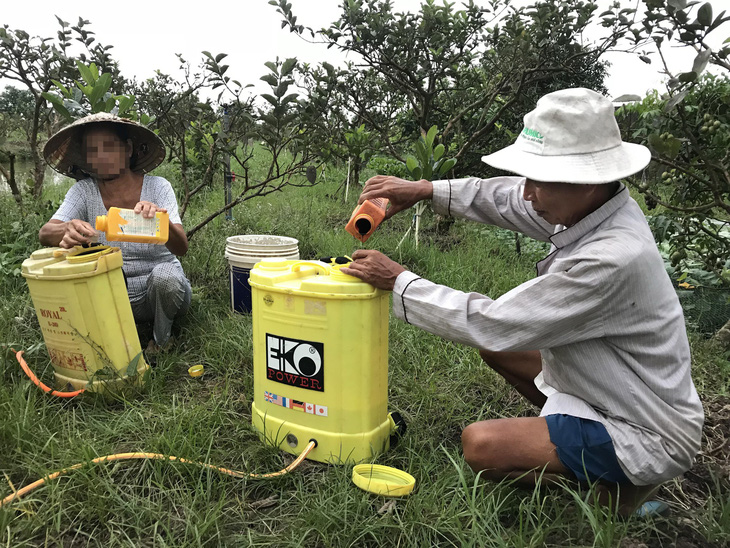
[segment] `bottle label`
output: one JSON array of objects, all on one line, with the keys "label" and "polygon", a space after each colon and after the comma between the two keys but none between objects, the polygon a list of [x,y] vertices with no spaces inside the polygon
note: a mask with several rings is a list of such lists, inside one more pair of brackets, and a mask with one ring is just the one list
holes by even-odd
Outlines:
[{"label": "bottle label", "polygon": [[386,209],[388,203],[388,199],[384,198],[375,198],[370,200],[372,204],[379,208],[384,209]]},{"label": "bottle label", "polygon": [[119,213],[120,217],[125,220],[128,224],[120,224],[119,228],[122,233],[126,235],[145,236],[155,237],[160,233],[160,220],[158,216],[151,218],[145,218],[140,214],[135,213],[133,210],[121,210]]}]

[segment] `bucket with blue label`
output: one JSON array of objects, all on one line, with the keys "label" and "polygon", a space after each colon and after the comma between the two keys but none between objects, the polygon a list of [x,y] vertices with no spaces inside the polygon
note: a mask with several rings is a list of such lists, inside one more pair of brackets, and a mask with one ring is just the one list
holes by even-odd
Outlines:
[{"label": "bucket with blue label", "polygon": [[298,240],[286,236],[268,235],[238,235],[229,237],[226,241],[225,257],[229,264],[229,280],[232,311],[246,315],[251,312],[251,289],[249,283],[250,271],[254,265],[264,259],[279,258],[286,260],[299,260]]}]

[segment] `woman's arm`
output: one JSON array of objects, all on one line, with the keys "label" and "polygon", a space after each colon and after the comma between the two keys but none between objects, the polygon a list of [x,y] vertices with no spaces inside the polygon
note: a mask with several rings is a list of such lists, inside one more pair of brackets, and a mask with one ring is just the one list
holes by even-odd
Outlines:
[{"label": "woman's arm", "polygon": [[166,246],[170,252],[177,256],[181,256],[185,255],[188,249],[188,242],[186,234],[183,228],[182,224],[176,224],[170,223],[169,234],[169,238],[166,244]]},{"label": "woman's arm", "polygon": [[88,223],[79,219],[73,219],[67,222],[56,219],[51,219],[39,230],[39,239],[41,244],[45,246],[57,246],[68,249],[76,245],[88,244],[96,233],[93,227]]}]

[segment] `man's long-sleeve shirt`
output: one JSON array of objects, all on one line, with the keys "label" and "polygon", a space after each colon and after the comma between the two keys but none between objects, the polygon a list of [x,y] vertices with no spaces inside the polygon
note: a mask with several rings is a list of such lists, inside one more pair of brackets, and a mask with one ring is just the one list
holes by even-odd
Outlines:
[{"label": "man's long-sleeve shirt", "polygon": [[543,369],[535,384],[549,396],[540,415],[562,413],[602,422],[611,436],[619,462],[628,478],[636,485],[655,484],[675,477],[688,469],[700,446],[703,410],[690,375],[690,353],[682,310],[643,213],[624,186],[605,204],[571,227],[553,226],[541,219],[523,197],[524,177],[501,177],[485,180],[475,178],[434,182],[433,210],[506,228],[552,244],[550,254],[537,265],[537,277],[520,285],[495,300],[477,293],[466,293],[427,281],[407,271],[397,277],[393,298],[395,316],[434,334],[474,347],[496,351],[541,350]]}]

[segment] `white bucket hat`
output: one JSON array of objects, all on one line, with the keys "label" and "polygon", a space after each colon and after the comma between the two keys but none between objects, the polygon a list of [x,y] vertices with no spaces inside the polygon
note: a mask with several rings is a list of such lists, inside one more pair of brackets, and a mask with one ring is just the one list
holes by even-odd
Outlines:
[{"label": "white bucket hat", "polygon": [[537,181],[588,184],[610,183],[634,174],[646,167],[651,159],[651,153],[645,146],[622,141],[611,101],[594,91],[583,88],[572,88],[549,93],[538,100],[536,108],[524,116],[524,128],[515,143],[496,152],[482,157],[482,161],[496,168],[512,172]]}]

